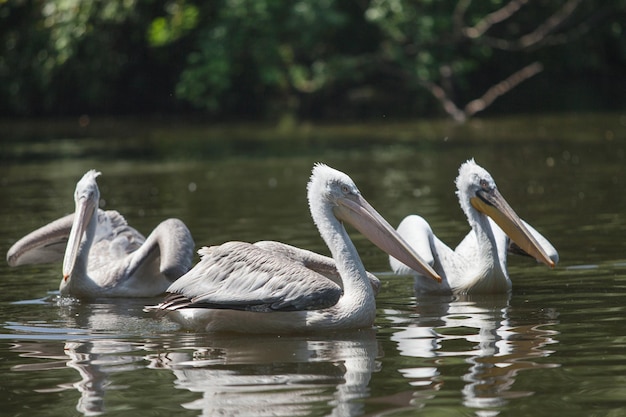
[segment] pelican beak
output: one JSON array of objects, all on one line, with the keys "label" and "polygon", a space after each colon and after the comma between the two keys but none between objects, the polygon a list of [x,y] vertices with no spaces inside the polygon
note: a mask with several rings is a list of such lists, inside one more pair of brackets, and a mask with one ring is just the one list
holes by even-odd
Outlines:
[{"label": "pelican beak", "polygon": [[88,225],[92,218],[96,205],[94,201],[84,196],[77,199],[73,222],[66,248],[63,264],[63,281],[67,282],[71,275],[75,266],[81,241]]},{"label": "pelican beak", "polygon": [[470,202],[475,209],[491,217],[495,222],[509,237],[514,242],[524,251],[528,254],[553,269],[555,264],[543,248],[525,226],[522,221],[499,192],[496,188],[490,188],[484,187],[477,192],[475,197],[470,198]]},{"label": "pelican beak", "polygon": [[382,250],[423,275],[431,278],[438,282],[441,282],[441,278],[427,262],[420,257],[417,253],[396,231],[364,198],[359,195],[354,195],[349,198],[343,198],[338,200],[338,204],[334,209],[335,216],[340,220],[350,224],[365,236],[373,243]]}]

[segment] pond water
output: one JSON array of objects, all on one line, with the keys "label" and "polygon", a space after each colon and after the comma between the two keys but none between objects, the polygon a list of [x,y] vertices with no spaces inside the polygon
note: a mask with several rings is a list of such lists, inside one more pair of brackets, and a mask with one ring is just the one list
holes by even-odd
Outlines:
[{"label": "pond water", "polygon": [[328,252],[311,222],[306,202],[305,186],[313,163],[320,160],[349,174],[372,205],[394,225],[411,212],[423,215],[441,239],[454,246],[469,230],[453,191],[458,166],[472,156],[495,177],[501,192],[520,215],[551,240],[562,258],[554,271],[520,256],[508,259],[513,293],[499,296],[451,297],[415,296],[411,277],[391,275],[386,256],[356,232],[350,232],[367,268],[382,278],[375,329],[336,334],[252,336],[183,332],[172,322],[142,313],[142,306],[158,300],[99,300],[87,303],[58,298],[61,264],[13,268],[0,264],[0,362],[3,415],[290,416],[458,416],[621,416],[626,412],[626,114],[574,115],[473,121],[462,127],[443,122],[381,123],[363,126],[304,126],[288,133],[256,126],[222,127],[172,121],[141,122],[102,120],[46,124],[2,123],[0,150],[0,241],[4,253],[20,236],[73,210],[72,196],[76,181],[91,167],[100,170],[101,207],[120,211],[134,227],[146,234],[165,217],[179,217],[189,226],[198,247],[230,240],[278,240],[323,253]]}]

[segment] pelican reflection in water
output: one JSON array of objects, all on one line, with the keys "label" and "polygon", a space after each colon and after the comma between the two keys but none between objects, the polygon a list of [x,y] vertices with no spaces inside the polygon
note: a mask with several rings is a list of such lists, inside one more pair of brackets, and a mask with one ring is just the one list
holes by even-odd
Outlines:
[{"label": "pelican reflection in water", "polygon": [[510,399],[531,396],[535,392],[512,389],[520,371],[557,367],[558,364],[538,359],[547,357],[554,352],[547,346],[557,343],[558,332],[545,328],[557,323],[556,312],[547,309],[542,311],[542,317],[531,320],[511,319],[510,294],[478,294],[474,295],[440,296],[425,296],[418,298],[415,313],[409,321],[400,322],[399,315],[391,318],[396,321],[397,330],[391,337],[402,356],[426,359],[415,362],[415,366],[410,366],[410,361],[402,361],[406,365],[399,371],[412,385],[420,390],[414,393],[413,398],[429,398],[436,391],[453,389],[444,385],[452,373],[458,379],[458,358],[464,358],[468,368],[462,379],[465,384],[462,390],[464,406],[489,409],[504,406]]},{"label": "pelican reflection in water", "polygon": [[170,317],[186,328],[204,331],[232,331],[261,333],[348,329],[370,327],[374,322],[376,310],[374,289],[355,248],[344,227],[344,223],[351,224],[384,251],[408,264],[414,269],[436,281],[441,279],[377,212],[365,200],[352,180],[345,174],[322,164],[316,164],[307,187],[309,205],[312,217],[323,239],[331,251],[337,272],[333,280],[329,275],[304,261],[301,250],[291,247],[284,251],[268,250],[267,247],[281,247],[281,243],[257,245],[240,242],[229,242],[219,246],[201,248],[201,260],[194,268],[168,288],[169,297],[162,303],[146,309],[167,312]]},{"label": "pelican reflection in water", "polygon": [[126,339],[83,336],[86,340],[66,341],[51,340],[43,341],[25,340],[14,343],[10,349],[22,359],[11,358],[10,373],[32,373],[31,392],[21,392],[21,398],[35,404],[47,404],[51,401],[59,401],[62,392],[77,392],[63,396],[63,407],[76,400],[75,408],[81,415],[92,416],[123,410],[138,410],[147,403],[158,402],[158,407],[173,414],[177,411],[192,410],[203,416],[292,416],[307,415],[362,416],[366,406],[362,399],[370,397],[369,384],[373,373],[380,368],[380,352],[375,329],[361,329],[327,337],[320,335],[287,336],[257,335],[253,344],[247,335],[231,334],[179,334],[144,340],[140,337]]},{"label": "pelican reflection in water", "polygon": [[391,268],[398,274],[416,274],[415,286],[418,293],[505,293],[511,289],[511,282],[507,270],[507,251],[530,256],[552,268],[558,261],[558,253],[549,241],[516,214],[499,192],[492,176],[472,159],[461,165],[456,181],[457,195],[462,209],[472,229],[454,250],[450,248],[435,236],[429,224],[419,215],[409,215],[399,224],[398,232],[419,254],[423,256],[443,279],[442,284],[434,285],[418,271],[414,270],[392,256],[390,258]]},{"label": "pelican reflection in water", "polygon": [[82,298],[113,297],[152,297],[163,293],[175,280],[188,271],[192,264],[194,243],[190,232],[183,222],[177,219],[168,219],[159,224],[147,238],[128,225],[124,217],[116,211],[105,211],[98,208],[100,195],[96,180],[100,173],[90,169],[77,184],[75,192],[75,212],[50,223],[28,234],[13,245],[7,253],[7,262],[12,266],[53,262],[63,259],[62,279],[60,285],[60,294]]},{"label": "pelican reflection in water", "polygon": [[[145,367],[145,359],[139,352],[145,349],[144,345],[111,339],[96,339],[89,341],[69,341],[63,344],[56,340],[38,341],[27,340],[14,344],[12,351],[20,353],[21,357],[30,358],[23,363],[11,367],[11,372],[35,372],[37,376],[33,391],[39,395],[50,396],[50,401],[58,400],[59,392],[76,390],[79,394],[75,408],[81,415],[88,416],[102,415],[106,410],[106,393],[113,391],[125,390],[129,388],[112,383],[112,375],[122,372],[138,372]],[[74,369],[79,374],[79,381],[74,374],[65,380],[62,375],[68,376],[65,372],[59,373],[59,371],[67,368]],[[35,363],[31,358],[38,358]],[[141,381],[141,377],[134,380]],[[115,394],[109,396],[115,398]],[[115,399],[109,401],[115,403]]]},{"label": "pelican reflection in water", "polygon": [[[194,393],[194,399],[180,404],[185,408],[203,416],[301,416],[315,414],[333,416],[362,416],[366,406],[362,399],[370,397],[369,385],[373,372],[380,368],[377,358],[381,355],[375,329],[361,329],[325,337],[321,335],[256,335],[252,344],[248,335],[232,334],[212,334],[202,338],[199,333],[185,335],[149,358],[151,367],[158,370],[170,370],[176,378],[174,384],[176,388]],[[185,395],[172,397],[189,398]]]}]

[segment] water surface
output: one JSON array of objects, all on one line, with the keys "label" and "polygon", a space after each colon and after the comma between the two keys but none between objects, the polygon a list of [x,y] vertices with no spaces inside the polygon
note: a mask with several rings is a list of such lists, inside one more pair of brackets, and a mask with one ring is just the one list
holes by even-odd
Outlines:
[{"label": "water surface", "polygon": [[170,415],[399,416],[410,415],[543,416],[617,416],[626,413],[626,261],[624,242],[626,115],[606,114],[483,120],[461,127],[438,122],[372,124],[368,126],[305,127],[290,133],[252,126],[218,127],[169,122],[92,121],[89,127],[58,123],[48,125],[4,124],[0,172],[0,240],[4,253],[20,236],[73,210],[72,194],[76,182],[88,168],[100,169],[101,208],[119,210],[135,228],[147,234],[163,218],[178,217],[190,227],[198,247],[230,240],[278,240],[327,254],[307,210],[305,187],[312,165],[319,160],[350,174],[372,205],[394,225],[411,212],[424,216],[441,239],[454,246],[469,230],[454,194],[454,181],[459,164],[472,156],[495,177],[501,192],[518,213],[551,240],[562,258],[554,271],[525,258],[513,257],[508,261],[514,292],[500,296],[448,297],[415,297],[411,278],[391,275],[386,256],[357,233],[350,231],[368,269],[377,273],[384,284],[378,299],[377,328],[338,334],[245,336],[190,333],[179,330],[175,324],[146,315],[141,308],[155,300],[100,300],[90,303],[58,298],[60,264],[12,268],[0,264],[0,297],[3,415]]}]

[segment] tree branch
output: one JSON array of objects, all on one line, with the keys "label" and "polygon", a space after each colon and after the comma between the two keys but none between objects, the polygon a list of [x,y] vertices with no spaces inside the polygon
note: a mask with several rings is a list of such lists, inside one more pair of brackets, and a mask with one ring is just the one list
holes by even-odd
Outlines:
[{"label": "tree branch", "polygon": [[512,0],[501,8],[489,14],[482,19],[475,25],[472,27],[465,27],[462,31],[464,35],[472,39],[480,37],[494,25],[508,19],[519,10],[522,6],[528,2],[528,0]]},{"label": "tree branch", "polygon": [[[509,40],[484,36],[478,40],[491,47],[502,50],[517,51],[527,49],[542,44],[557,44],[567,42],[570,38],[567,34],[550,35],[572,15],[582,0],[570,0],[561,7],[561,8],[548,18],[533,31],[515,40]],[[474,36],[466,35],[476,39],[485,32],[481,32]],[[477,25],[473,28],[466,29],[464,33],[477,27]],[[585,32],[589,29],[583,28],[581,34]],[[499,13],[501,9],[493,13]],[[576,31],[580,31],[579,27]]]},{"label": "tree branch", "polygon": [[436,84],[432,82],[428,81],[421,81],[422,85],[429,90],[432,95],[440,102],[443,108],[455,121],[460,122],[464,122],[466,119],[464,112],[456,106],[452,100],[447,95],[443,88]]},{"label": "tree branch", "polygon": [[[537,25],[533,30],[512,40],[491,37],[486,34],[492,27],[509,19],[517,13],[530,0],[509,0],[504,6],[485,16],[473,26],[464,26],[464,20],[473,0],[458,0],[452,15],[452,42],[463,42],[463,37],[469,39],[474,43],[480,43],[498,49],[512,51],[519,51],[567,42],[588,32],[602,12],[596,12],[594,17],[588,19],[584,22],[564,29],[565,22],[570,19],[583,0],[567,0],[551,15]],[[487,108],[496,100],[513,89],[526,80],[543,71],[543,65],[537,61],[513,73],[503,80],[494,84],[484,92],[482,96],[469,102],[462,108],[455,103],[454,92],[454,75],[451,65],[443,64],[439,67],[439,79],[436,83],[428,80],[419,81],[441,105],[446,113],[458,122],[462,122]]]},{"label": "tree branch", "polygon": [[453,26],[453,31],[455,35],[464,35],[464,16],[471,3],[472,0],[459,0],[453,12],[452,18]]},{"label": "tree branch", "polygon": [[552,32],[558,28],[565,20],[571,16],[581,2],[583,0],[569,0],[565,5],[550,17],[534,31],[520,38],[519,42],[522,49],[528,48],[542,41]]},{"label": "tree branch", "polygon": [[490,87],[481,97],[470,102],[466,105],[463,112],[466,117],[471,117],[475,114],[483,110],[494,102],[499,97],[508,92],[527,79],[537,74],[543,70],[543,66],[540,62],[535,62],[512,74],[504,80]]}]

